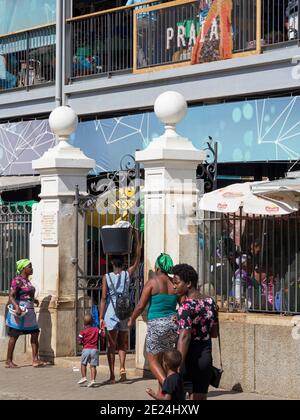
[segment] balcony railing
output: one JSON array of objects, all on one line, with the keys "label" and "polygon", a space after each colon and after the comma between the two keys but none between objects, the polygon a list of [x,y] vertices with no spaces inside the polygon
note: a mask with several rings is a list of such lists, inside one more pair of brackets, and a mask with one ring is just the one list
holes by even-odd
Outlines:
[{"label": "balcony railing", "polygon": [[[193,0],[178,0],[164,3],[146,2],[136,7],[126,7],[68,20],[72,28],[73,46],[71,78],[75,78],[84,76],[109,73],[120,71],[148,71],[158,67],[186,65],[191,62],[195,40],[200,37],[205,20],[208,19],[207,12],[199,7],[199,1]],[[232,57],[236,56],[260,53],[262,48],[281,43],[294,42],[299,39],[298,22],[298,12],[299,0],[232,0],[232,13],[226,25],[231,25],[232,47]],[[203,55],[198,62],[214,61],[222,59],[220,52],[220,40],[223,36],[220,21],[220,15],[216,14],[212,20],[212,24],[216,21],[218,26],[216,40],[211,30],[204,37]],[[215,0],[215,5],[220,0]]]},{"label": "balcony railing", "polygon": [[[211,13],[199,6],[199,0],[178,0],[162,3],[155,1],[142,3],[137,6],[122,7],[66,20],[66,79],[75,79],[90,76],[107,75],[119,72],[144,72],[159,68],[176,67],[190,64],[194,53],[194,45],[198,42],[200,49],[196,62],[200,63],[251,54],[259,54],[263,48],[298,42],[299,38],[299,26],[298,13],[300,0],[232,0],[232,10],[229,17],[225,15],[225,24],[221,25],[221,14],[224,21],[225,6],[231,7],[231,1],[214,0]],[[0,90],[34,86],[55,81],[55,25],[43,27],[0,37]],[[229,46],[224,54],[224,38]]]},{"label": "balcony railing", "polygon": [[[88,75],[107,74],[123,71],[131,71],[133,67],[134,23],[134,10],[138,7],[131,6],[112,9],[108,11],[100,12],[94,14],[71,19],[67,21],[71,25],[72,47],[71,78],[83,77]],[[142,5],[157,4],[160,2],[150,2]]]},{"label": "balcony railing", "polygon": [[52,25],[0,37],[0,91],[3,90],[34,86],[55,81],[56,31],[55,25]]}]

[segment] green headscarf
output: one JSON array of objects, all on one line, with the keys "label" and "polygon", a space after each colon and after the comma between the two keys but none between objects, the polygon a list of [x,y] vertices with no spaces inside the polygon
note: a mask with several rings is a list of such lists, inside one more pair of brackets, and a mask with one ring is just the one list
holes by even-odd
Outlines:
[{"label": "green headscarf", "polygon": [[19,261],[16,264],[16,271],[17,275],[20,275],[23,270],[32,263],[31,262],[31,261],[27,259],[23,259]]},{"label": "green headscarf", "polygon": [[168,254],[164,254],[162,253],[158,258],[156,261],[156,267],[160,269],[163,272],[167,274],[172,274],[172,270],[174,266],[173,260],[172,259]]}]

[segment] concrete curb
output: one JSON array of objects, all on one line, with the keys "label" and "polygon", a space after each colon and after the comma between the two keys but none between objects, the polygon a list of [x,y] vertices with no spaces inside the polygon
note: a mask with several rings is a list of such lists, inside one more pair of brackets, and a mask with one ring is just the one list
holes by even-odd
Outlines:
[{"label": "concrete curb", "polygon": [[[127,378],[131,379],[138,378],[153,379],[151,372],[146,370],[138,369],[135,366],[135,357],[134,359],[129,356],[126,365]],[[63,358],[57,357],[59,358],[55,358],[54,365],[59,368],[78,369],[80,370],[81,363],[80,362],[80,357],[61,357]],[[100,355],[100,362],[99,371],[105,374],[109,375],[109,368],[107,362],[106,356]],[[116,359],[116,364],[115,369],[116,373],[116,377],[118,380],[119,370],[119,364],[117,356]]]}]

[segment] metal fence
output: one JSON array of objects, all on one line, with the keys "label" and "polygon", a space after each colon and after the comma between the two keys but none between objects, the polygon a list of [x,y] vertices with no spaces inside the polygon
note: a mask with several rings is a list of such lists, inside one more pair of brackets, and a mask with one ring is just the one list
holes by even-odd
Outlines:
[{"label": "metal fence", "polygon": [[[206,18],[206,12],[199,8],[199,1],[188,0],[184,3],[172,2],[168,5],[157,2],[145,2],[142,6],[121,8],[78,18],[69,19],[68,22],[71,26],[72,40],[71,78],[93,75],[112,73],[120,71],[129,71],[133,69],[142,69],[169,64],[190,61],[195,40],[200,33]],[[256,49],[257,19],[256,0],[234,0],[232,17],[234,53],[251,51]],[[211,41],[206,55],[213,49],[217,51],[219,47],[219,42],[217,39],[212,49]],[[211,60],[218,59],[217,54]],[[217,20],[221,16],[216,16]],[[219,37],[223,35],[219,32]]]},{"label": "metal fence", "polygon": [[294,42],[299,40],[299,17],[298,19],[300,0],[262,0],[262,45],[269,46],[284,43]]},{"label": "metal fence", "polygon": [[[136,59],[135,68],[140,69],[150,67],[191,60],[193,44],[199,24],[197,22],[198,2],[195,1],[166,8],[158,8],[143,12],[142,9],[138,10],[136,16]],[[192,32],[193,38],[190,37]]]},{"label": "metal fence", "polygon": [[251,51],[256,49],[257,39],[257,0],[234,0],[233,3],[232,26],[233,40],[233,51],[236,53]]},{"label": "metal fence", "polygon": [[28,258],[29,254],[29,241],[31,229],[32,217],[32,212],[31,208],[22,205],[14,206],[4,205],[0,204],[0,268],[0,293],[7,293],[9,290],[10,282],[15,275],[16,270],[15,265],[17,261],[24,258]]},{"label": "metal fence", "polygon": [[[134,169],[106,175],[95,179],[91,182],[90,195],[81,197],[78,192],[75,202],[77,216],[76,231],[76,262],[77,266],[76,273],[76,323],[77,335],[83,327],[83,315],[92,314],[96,319],[99,314],[98,310],[101,299],[103,275],[112,271],[111,258],[104,254],[101,241],[101,228],[106,225],[112,225],[119,219],[130,222],[135,228],[140,226],[140,215],[132,211],[130,202],[139,209],[139,175],[140,171],[138,163]],[[139,300],[144,284],[143,262],[141,258],[139,269],[131,279],[130,290],[131,301],[134,306]],[[131,329],[128,338],[130,351],[135,351],[135,329]],[[135,252],[135,244],[133,244],[133,254],[124,256],[124,270],[130,266]],[[105,339],[99,341],[99,349],[105,352],[106,344]],[[79,235],[79,227],[83,227],[83,237]],[[128,191],[134,192],[133,196]],[[80,350],[77,344],[77,352]]]},{"label": "metal fence", "polygon": [[110,73],[129,70],[132,68],[133,44],[133,8],[121,10],[113,11],[103,14],[99,14],[95,16],[76,19],[70,22],[72,30],[72,52],[71,75],[74,78],[91,75]]},{"label": "metal fence", "polygon": [[214,296],[220,308],[229,311],[279,313],[296,314],[300,312],[300,213],[295,213],[288,216],[278,217],[253,216],[241,214],[237,215],[232,214],[227,215],[205,212],[199,227],[199,260],[200,282],[202,292]]},{"label": "metal fence", "polygon": [[0,37],[0,90],[12,89],[39,85],[55,81],[56,30],[55,26],[47,26],[39,29],[22,32],[11,35]]},{"label": "metal fence", "polygon": [[[186,0],[186,2],[146,2],[142,5],[117,8],[67,20],[66,40],[67,50],[66,62],[67,77],[73,79],[94,75],[109,74],[117,72],[129,72],[135,69],[145,69],[153,67],[190,61],[195,40],[199,35],[207,18],[207,11],[200,1]],[[261,32],[260,46],[266,47],[299,41],[299,24],[298,13],[300,0],[233,0],[232,24],[233,44],[233,53],[244,53],[257,50],[257,34]],[[0,91],[22,87],[28,87],[55,81],[55,59],[56,27],[52,25],[0,37]],[[205,61],[218,61],[219,39],[210,40],[205,47]],[[261,16],[261,30],[257,28],[257,16]],[[259,5],[261,5],[261,13],[257,14]],[[215,16],[218,22],[221,16]],[[222,36],[219,26],[219,38]]]}]

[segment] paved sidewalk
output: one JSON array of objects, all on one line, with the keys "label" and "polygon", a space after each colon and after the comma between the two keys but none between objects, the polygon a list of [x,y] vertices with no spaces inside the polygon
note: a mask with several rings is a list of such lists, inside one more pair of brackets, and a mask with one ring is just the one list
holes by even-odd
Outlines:
[{"label": "paved sidewalk", "polygon": [[[136,375],[125,383],[118,383],[115,385],[101,385],[101,383],[108,378],[107,370],[100,369],[97,380],[100,385],[96,388],[78,387],[77,382],[80,378],[80,372],[73,372],[72,366],[67,367],[49,366],[42,368],[34,369],[27,363],[20,369],[5,369],[4,363],[0,362],[0,400],[24,400],[28,399],[41,400],[150,400],[144,390],[148,387],[156,388],[156,382],[150,379],[144,379]],[[279,398],[270,398],[253,394],[237,394],[232,392],[212,390],[209,395],[209,399],[214,400],[264,400],[271,399],[275,400]]]}]

